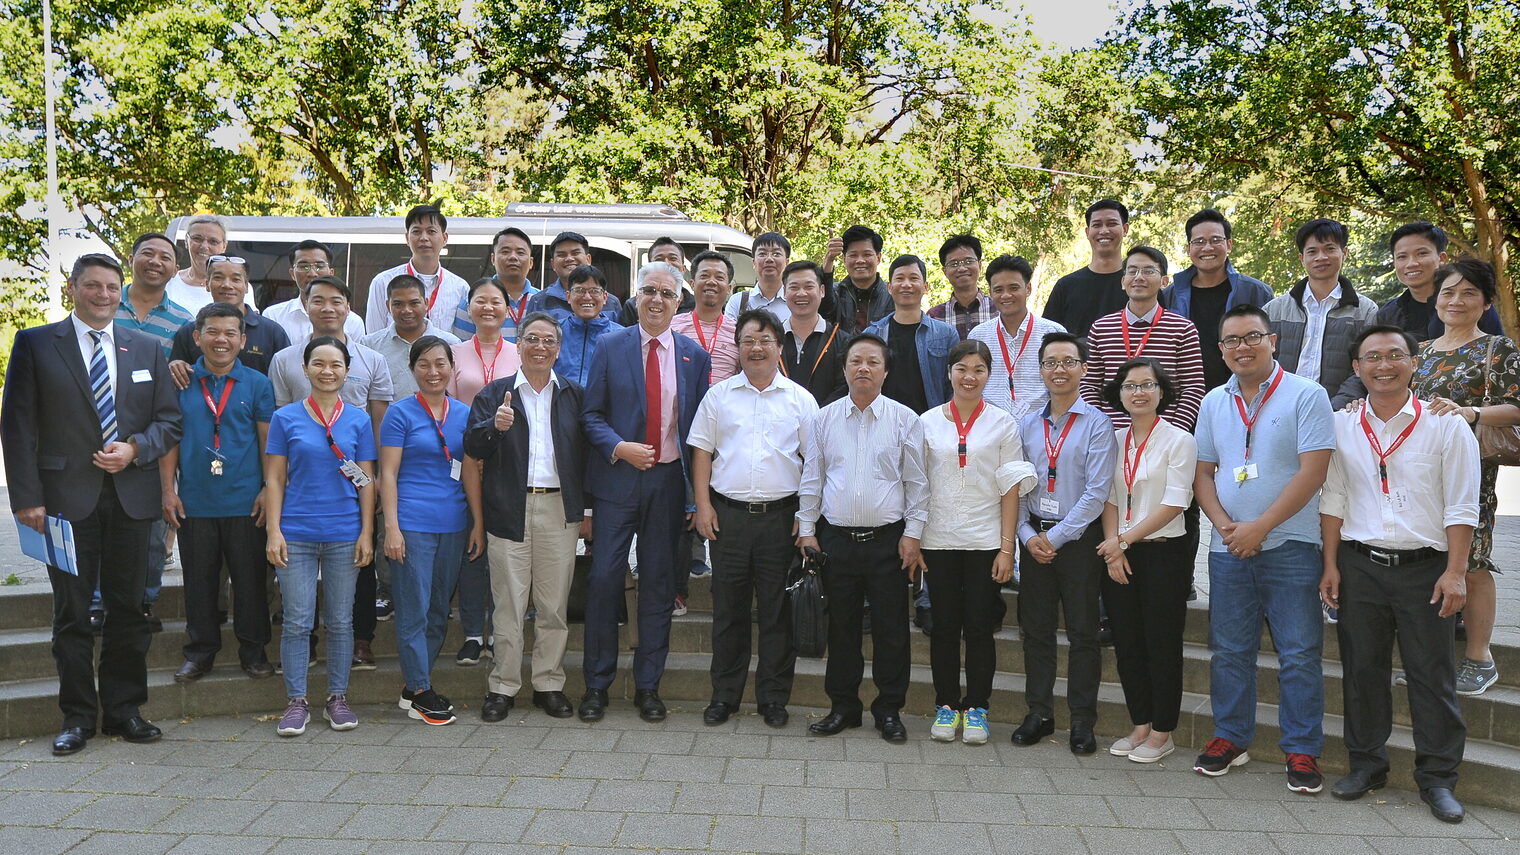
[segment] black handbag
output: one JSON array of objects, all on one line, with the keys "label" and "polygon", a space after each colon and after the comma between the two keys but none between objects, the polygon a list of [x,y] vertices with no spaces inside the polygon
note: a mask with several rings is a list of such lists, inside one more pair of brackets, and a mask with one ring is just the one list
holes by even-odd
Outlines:
[{"label": "black handbag", "polygon": [[809,657],[823,657],[827,651],[828,619],[827,599],[820,574],[826,571],[829,556],[808,546],[804,554],[794,559],[787,576],[787,589],[793,633],[793,640],[797,655]]}]

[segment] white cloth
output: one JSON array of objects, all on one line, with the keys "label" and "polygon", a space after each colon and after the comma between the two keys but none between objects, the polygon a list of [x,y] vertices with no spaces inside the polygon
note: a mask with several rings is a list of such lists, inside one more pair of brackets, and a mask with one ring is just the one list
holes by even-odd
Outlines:
[{"label": "white cloth", "polygon": [[552,419],[552,398],[560,384],[559,378],[551,370],[549,382],[541,392],[534,390],[525,373],[518,371],[514,393],[518,397],[528,418],[529,453],[527,479],[527,487],[559,488],[562,484],[558,475],[553,444]]},{"label": "white cloth", "polygon": [[[1039,368],[1039,347],[1045,336],[1051,333],[1067,331],[1062,325],[1035,315],[1031,312],[1011,336],[1005,331],[1000,345],[998,331],[1002,326],[1002,318],[994,318],[977,325],[967,338],[984,342],[991,352],[992,362],[989,378],[983,394],[988,403],[1007,412],[1020,422],[1027,413],[1040,410],[1048,400],[1048,392],[1041,378]],[[1014,364],[1012,392],[1009,388],[1008,360],[1003,359],[1002,350],[1003,344],[1007,345],[1009,358]],[[1020,357],[1019,349],[1024,343],[1029,316],[1035,319],[1029,343]]]},{"label": "white cloth", "polygon": [[[1320,513],[1343,519],[1342,539],[1359,541],[1372,546],[1402,550],[1429,547],[1447,551],[1446,527],[1452,525],[1477,525],[1480,478],[1479,448],[1472,429],[1458,414],[1432,415],[1427,402],[1417,427],[1387,462],[1389,495],[1383,495],[1376,458],[1360,423],[1360,412],[1336,412],[1333,418],[1337,449],[1333,452],[1320,503]],[[1369,424],[1386,452],[1414,417],[1412,393],[1401,410],[1385,424],[1363,403]]]},{"label": "white cloth", "polygon": [[[91,333],[95,331],[80,319],[77,314],[70,314],[74,327],[77,343],[80,348],[87,380],[94,353],[95,340]],[[102,331],[101,345],[104,352],[112,391],[114,397],[118,387],[116,348],[114,340],[115,323],[111,322]]]},{"label": "white cloth", "polygon": [[[1162,505],[1186,509],[1193,501],[1193,483],[1196,472],[1197,456],[1196,441],[1191,434],[1163,419],[1157,421],[1150,436],[1144,440],[1145,446],[1136,471],[1133,487],[1131,513],[1126,521],[1126,487],[1124,476],[1126,454],[1132,463],[1135,459],[1137,440],[1129,435],[1128,428],[1115,431],[1116,442],[1120,450],[1113,481],[1107,501],[1118,509],[1119,533],[1124,533],[1153,513]],[[1186,533],[1184,516],[1179,514],[1159,530],[1151,534],[1147,539],[1183,537]]]},{"label": "white cloth", "polygon": [[820,514],[834,525],[853,527],[879,527],[904,519],[906,537],[921,538],[928,519],[929,490],[923,463],[923,427],[913,410],[881,394],[863,411],[847,396],[818,410],[805,454],[797,517],[800,536],[814,536]]},{"label": "white cloth", "polygon": [[731,322],[736,322],[741,312],[741,307],[746,301],[745,295],[748,294],[746,311],[761,309],[768,311],[780,321],[785,322],[790,316],[790,309],[784,298],[784,287],[779,287],[775,297],[767,298],[758,286],[732,294],[725,305],[724,312]]},{"label": "white cloth", "polygon": [[[312,337],[312,323],[300,299],[296,298],[271,305],[261,313],[265,319],[272,320],[284,328],[292,345],[303,345]],[[356,313],[350,311],[344,322],[344,332],[349,339],[358,339],[365,334],[365,323]]]},{"label": "white cloth", "polygon": [[[1020,496],[1035,487],[1035,469],[1024,457],[1018,423],[1004,411],[989,404],[982,411],[968,434],[966,467],[959,466],[957,427],[945,405],[932,408],[919,417],[924,430],[924,458],[929,484],[928,521],[921,544],[923,549],[992,550],[1002,548],[1001,497],[1013,488]],[[1016,532],[1010,531],[1007,536],[1016,538]],[[961,413],[963,420],[971,413]]]},{"label": "white cloth", "polygon": [[762,502],[796,495],[801,483],[804,453],[818,407],[811,393],[778,372],[765,390],[756,389],[742,372],[713,385],[701,401],[688,436],[688,445],[714,454],[710,487],[725,497],[739,501]]},{"label": "white cloth", "polygon": [[[192,318],[205,306],[214,301],[207,287],[192,285],[186,282],[177,273],[166,284],[165,288],[168,298],[191,314]],[[249,282],[244,297],[245,306],[251,307],[255,306],[252,286]]]},{"label": "white cloth", "polygon": [[1321,372],[1323,342],[1328,315],[1340,302],[1342,295],[1342,288],[1339,284],[1322,300],[1316,299],[1311,288],[1306,284],[1303,297],[1304,308],[1307,318],[1303,341],[1295,374],[1318,382]]},{"label": "white cloth", "polygon": [[[452,330],[457,306],[469,293],[469,283],[440,264],[438,271],[432,274],[413,273],[424,285],[424,301],[430,304],[427,317],[437,327]],[[372,332],[385,328],[391,321],[388,308],[387,286],[392,279],[408,271],[409,262],[380,272],[371,280],[364,321],[365,331]]]}]

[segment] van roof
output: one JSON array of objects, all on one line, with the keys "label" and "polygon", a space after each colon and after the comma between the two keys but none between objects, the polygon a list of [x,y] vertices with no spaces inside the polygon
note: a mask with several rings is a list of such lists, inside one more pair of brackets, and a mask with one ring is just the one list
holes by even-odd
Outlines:
[{"label": "van roof", "polygon": [[[753,238],[741,231],[718,224],[692,221],[673,209],[662,209],[682,217],[654,216],[635,217],[530,215],[528,209],[595,206],[552,206],[535,204],[521,213],[503,217],[448,217],[450,238],[466,243],[487,243],[491,237],[506,227],[520,228],[538,243],[546,243],[562,231],[574,231],[601,237],[638,242],[652,241],[656,235],[667,235],[681,243],[702,243],[751,249]],[[371,242],[404,243],[404,217],[329,217],[225,216],[230,238],[237,240],[288,240],[293,243],[306,238],[330,241],[348,241],[361,237]],[[183,240],[187,215],[171,220],[165,233],[174,241]],[[611,208],[657,208],[658,206],[603,206]]]}]

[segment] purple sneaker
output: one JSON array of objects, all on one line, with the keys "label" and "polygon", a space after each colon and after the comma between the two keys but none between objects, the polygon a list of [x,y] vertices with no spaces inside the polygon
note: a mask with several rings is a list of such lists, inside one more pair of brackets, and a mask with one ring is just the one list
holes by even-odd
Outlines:
[{"label": "purple sneaker", "polygon": [[310,719],[309,707],[306,699],[291,699],[277,726],[277,734],[282,737],[291,737],[303,734]]},{"label": "purple sneaker", "polygon": [[324,716],[329,722],[331,729],[341,731],[351,730],[357,727],[359,723],[357,716],[352,710],[347,702],[346,695],[334,695],[329,697],[325,705]]}]

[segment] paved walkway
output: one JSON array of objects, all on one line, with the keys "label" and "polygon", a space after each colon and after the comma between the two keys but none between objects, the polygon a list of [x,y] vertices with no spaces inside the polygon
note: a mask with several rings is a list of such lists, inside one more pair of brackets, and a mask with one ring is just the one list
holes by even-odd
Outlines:
[{"label": "paved walkway", "polygon": [[1510,855],[1520,850],[1520,815],[1476,807],[1459,827],[1441,824],[1407,791],[1388,790],[1352,804],[1288,792],[1279,767],[1254,762],[1216,780],[1195,775],[1184,752],[1148,768],[1104,754],[1076,759],[1060,741],[1019,749],[999,725],[989,746],[940,745],[926,739],[927,720],[909,716],[910,743],[890,746],[868,728],[829,738],[808,736],[801,710],[784,732],[768,729],[753,715],[741,715],[722,727],[704,727],[698,707],[675,708],[667,722],[650,726],[617,705],[600,725],[553,721],[532,709],[495,726],[474,722],[471,711],[456,725],[434,729],[411,721],[393,707],[360,707],[361,727],[339,734],[314,724],[303,738],[278,739],[273,722],[225,716],[165,723],[166,739],[144,747],[101,738],[73,758],[51,758],[47,739],[0,745],[0,848],[8,852],[45,853],[429,853],[587,853],[613,850],[886,853],[1209,853],[1392,853]]}]

